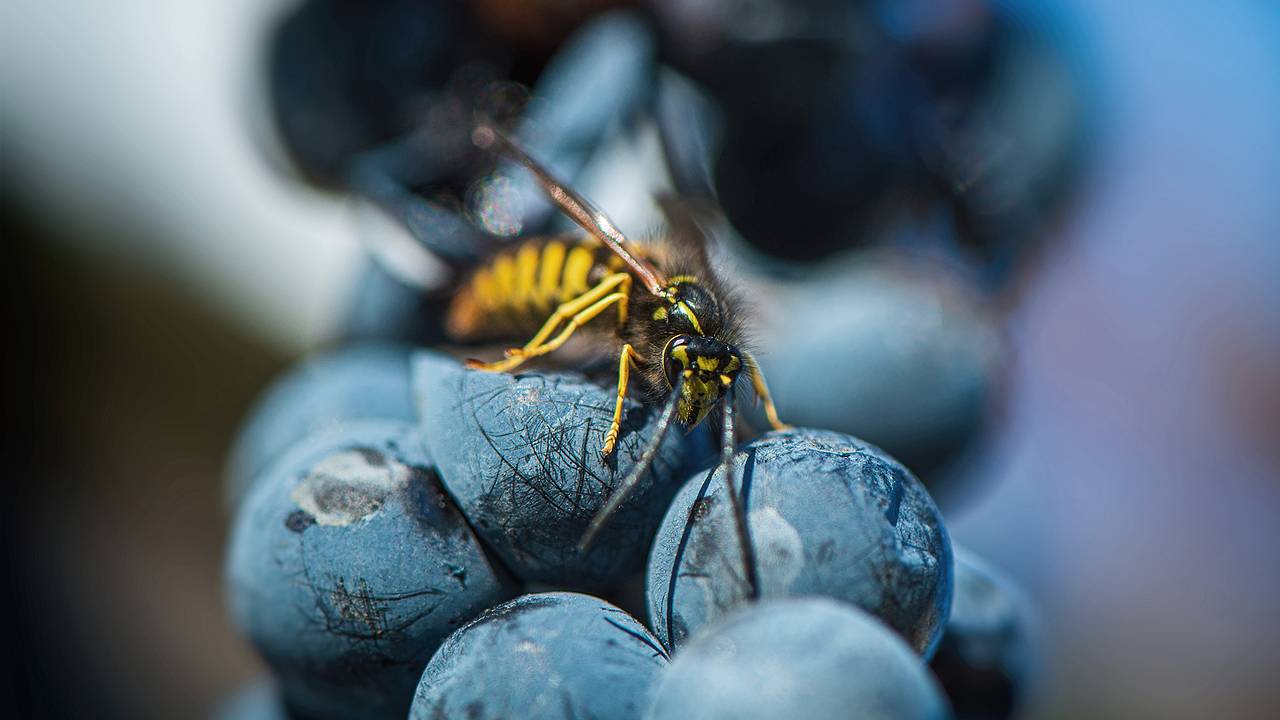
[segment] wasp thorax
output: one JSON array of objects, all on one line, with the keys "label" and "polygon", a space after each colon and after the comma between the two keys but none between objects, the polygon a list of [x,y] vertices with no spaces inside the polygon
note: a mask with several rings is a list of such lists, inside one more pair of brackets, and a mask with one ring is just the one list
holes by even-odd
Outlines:
[{"label": "wasp thorax", "polygon": [[672,331],[700,335],[714,335],[721,327],[721,313],[719,304],[713,294],[690,276],[681,276],[669,284],[665,289],[666,304],[654,312],[654,320],[666,324]]},{"label": "wasp thorax", "polygon": [[673,388],[679,383],[681,396],[677,406],[678,419],[689,425],[697,425],[724,396],[732,386],[742,365],[740,354],[736,348],[713,338],[689,335],[678,335],[669,341],[663,354],[664,368],[667,379]]}]

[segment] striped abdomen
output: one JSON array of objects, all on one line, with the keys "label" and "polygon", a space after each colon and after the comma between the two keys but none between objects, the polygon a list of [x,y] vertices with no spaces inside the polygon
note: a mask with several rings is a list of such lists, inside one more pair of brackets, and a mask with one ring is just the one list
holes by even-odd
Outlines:
[{"label": "striped abdomen", "polygon": [[506,338],[518,339],[536,332],[560,303],[581,295],[610,273],[621,271],[624,266],[621,260],[593,237],[558,236],[550,238],[532,238],[495,255],[462,283],[449,308],[445,328],[457,341],[476,341]]}]

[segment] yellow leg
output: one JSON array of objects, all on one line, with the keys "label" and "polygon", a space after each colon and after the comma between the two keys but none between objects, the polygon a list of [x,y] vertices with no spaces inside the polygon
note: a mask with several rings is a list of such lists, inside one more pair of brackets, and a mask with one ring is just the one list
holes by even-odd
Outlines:
[{"label": "yellow leg", "polygon": [[[631,278],[626,273],[618,273],[606,277],[594,287],[576,298],[561,304],[533,338],[521,349],[526,352],[536,348],[545,342],[558,325],[566,319],[574,316],[618,287],[624,285],[629,287]],[[513,354],[519,354],[519,350]]]},{"label": "yellow leg", "polygon": [[628,343],[623,345],[620,357],[616,403],[613,418],[601,451],[601,457],[608,457],[614,449],[619,434],[625,395],[628,387],[630,367],[639,356],[631,345]]},{"label": "yellow leg", "polygon": [[607,277],[594,287],[576,298],[561,304],[543,325],[536,335],[522,348],[507,349],[505,360],[488,363],[483,363],[476,361],[468,361],[467,366],[476,369],[497,372],[508,371],[520,365],[524,360],[545,353],[537,352],[551,334],[567,318],[572,318],[604,297],[615,288],[621,287],[629,289],[631,278],[625,273],[618,273]]},{"label": "yellow leg", "polygon": [[606,296],[572,317],[562,331],[554,338],[535,348],[523,351],[519,358],[521,360],[539,356],[552,352],[564,344],[576,330],[606,310],[611,305],[618,302],[626,302],[628,296],[620,291]]},{"label": "yellow leg", "polygon": [[[628,303],[624,301],[618,304],[618,325],[620,329],[625,325],[627,317]],[[632,282],[632,277],[628,274],[624,274],[624,279],[620,281],[619,287],[619,291],[629,298]]]},{"label": "yellow leg", "polygon": [[751,356],[746,357],[750,373],[753,387],[757,395],[763,402],[767,418],[770,423],[775,430],[785,430],[791,426],[781,422],[759,366]]}]

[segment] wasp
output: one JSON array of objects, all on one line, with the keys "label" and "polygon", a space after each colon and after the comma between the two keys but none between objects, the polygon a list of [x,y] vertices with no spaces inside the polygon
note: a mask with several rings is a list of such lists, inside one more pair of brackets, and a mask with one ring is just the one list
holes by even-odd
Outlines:
[{"label": "wasp", "polygon": [[[470,368],[494,372],[512,371],[530,360],[556,351],[578,332],[612,339],[617,358],[617,389],[612,421],[599,451],[606,458],[613,452],[619,435],[625,396],[634,389],[644,401],[662,406],[654,435],[637,463],[591,522],[579,546],[583,551],[630,493],[646,471],[672,422],[691,428],[702,422],[719,404],[722,408],[721,464],[727,466],[735,451],[733,390],[741,377],[748,377],[772,427],[786,428],[779,418],[758,363],[741,344],[741,320],[726,289],[713,272],[703,242],[675,241],[673,235],[645,245],[632,244],[600,209],[555,178],[515,142],[491,126],[482,124],[472,133],[475,145],[513,160],[531,173],[554,204],[589,234],[584,237],[531,238],[483,263],[461,286],[446,312],[446,331],[461,340],[525,332],[533,335],[523,346],[508,349],[503,359],[491,362],[467,361]],[[739,499],[730,486],[744,548],[748,547]],[[686,233],[682,236],[702,238],[700,233]]]}]

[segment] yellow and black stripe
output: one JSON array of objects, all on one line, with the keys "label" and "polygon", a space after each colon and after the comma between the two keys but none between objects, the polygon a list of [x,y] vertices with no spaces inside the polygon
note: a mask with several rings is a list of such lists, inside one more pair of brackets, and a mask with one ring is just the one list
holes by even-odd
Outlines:
[{"label": "yellow and black stripe", "polygon": [[593,237],[556,236],[532,238],[496,255],[463,282],[450,306],[446,320],[448,333],[459,342],[478,341],[533,334],[558,306],[583,295],[605,276],[624,271],[625,266],[619,258]]}]

